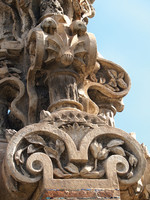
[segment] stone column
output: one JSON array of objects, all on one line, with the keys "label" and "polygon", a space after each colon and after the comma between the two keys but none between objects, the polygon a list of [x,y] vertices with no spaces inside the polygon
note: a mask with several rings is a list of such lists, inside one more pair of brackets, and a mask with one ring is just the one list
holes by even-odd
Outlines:
[{"label": "stone column", "polygon": [[82,110],[82,106],[83,107],[79,102],[79,99],[77,87],[76,78],[71,75],[59,74],[54,74],[50,76],[48,81],[49,91],[50,105],[48,109],[51,112],[62,109],[77,109]]}]

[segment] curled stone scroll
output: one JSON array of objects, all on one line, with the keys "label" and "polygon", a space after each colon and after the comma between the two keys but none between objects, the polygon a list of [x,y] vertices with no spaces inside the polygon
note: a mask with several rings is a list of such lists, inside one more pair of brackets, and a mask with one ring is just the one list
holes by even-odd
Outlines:
[{"label": "curled stone scroll", "polygon": [[[65,190],[66,189],[73,190],[73,187],[77,189],[81,188],[87,188],[90,182],[91,188],[106,188],[111,189],[111,187],[119,189],[118,178],[121,185],[131,185],[137,182],[144,172],[145,167],[145,159],[141,159],[143,154],[140,145],[130,136],[126,133],[118,129],[106,126],[103,121],[99,122],[99,128],[96,124],[90,123],[94,120],[93,115],[88,115],[89,119],[85,120],[87,118],[87,114],[85,113],[84,123],[78,117],[81,112],[74,112],[75,116],[70,116],[71,112],[67,111],[66,114],[63,110],[63,115],[61,112],[55,113],[47,117],[39,123],[28,126],[18,132],[12,139],[9,144],[5,160],[5,167],[7,172],[12,178],[18,182],[32,184],[40,181],[41,177],[43,176],[42,184],[43,190],[49,188],[56,189],[60,187]],[[84,130],[81,140],[76,139],[77,135],[73,135],[70,133],[78,131],[79,135]],[[70,118],[70,123],[64,121],[64,114]],[[53,121],[57,114],[60,118],[57,122]],[[63,179],[65,183],[64,188],[60,185]]]}]

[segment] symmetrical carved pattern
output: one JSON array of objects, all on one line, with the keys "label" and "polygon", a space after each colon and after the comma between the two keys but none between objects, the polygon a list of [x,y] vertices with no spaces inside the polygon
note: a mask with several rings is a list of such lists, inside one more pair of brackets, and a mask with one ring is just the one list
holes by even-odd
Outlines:
[{"label": "symmetrical carved pattern", "polygon": [[[41,134],[31,134],[33,135],[25,136],[14,156],[15,162],[19,170],[22,174],[26,176],[30,176],[26,171],[25,164],[28,158],[26,155],[30,156],[35,153],[39,152],[47,154],[52,160],[53,166],[53,172],[55,178],[84,178],[95,179],[104,178],[106,172],[104,166],[104,164],[110,156],[115,155],[119,155],[125,157],[129,163],[127,167],[128,171],[125,176],[125,173],[123,178],[129,179],[133,177],[133,174],[138,162],[137,158],[129,152],[123,149],[121,146],[124,145],[124,141],[120,139],[113,139],[108,142],[105,147],[101,144],[105,141],[100,140],[100,143],[95,140],[91,143],[89,149],[88,162],[83,164],[81,160],[81,165],[69,162],[68,155],[66,151],[65,143],[61,140],[57,139],[57,140],[53,139]],[[118,164],[118,169],[122,170],[123,166]],[[77,126],[79,130],[79,125],[72,125]],[[53,162],[54,159],[57,163]],[[77,141],[74,137],[74,141]],[[121,172],[120,173],[122,176]]]},{"label": "symmetrical carved pattern", "polygon": [[[123,97],[129,92],[131,84],[130,79],[126,71],[116,64],[100,57],[97,51],[97,45],[95,36],[87,31],[88,18],[94,17],[95,12],[93,6],[94,0],[2,0],[0,3],[1,10],[0,11],[0,141],[8,142],[8,146],[2,168],[3,181],[0,188],[4,186],[4,191],[5,195],[1,195],[3,200],[25,200],[29,199],[36,200],[40,199],[46,189],[52,189],[73,190],[86,189],[100,189],[121,190],[128,191],[136,185],[144,173],[145,167],[145,160],[142,148],[131,136],[120,130],[115,128],[114,117],[116,113],[123,111],[124,106],[122,102]],[[145,184],[148,189],[148,180]],[[6,195],[9,191],[10,195]]]},{"label": "symmetrical carved pattern", "polygon": [[[117,158],[123,157],[122,158],[126,164],[118,163],[117,168],[121,183],[131,184],[135,183],[143,172],[143,166],[145,161],[141,159],[142,152],[139,144],[127,134],[120,130],[109,128],[104,125],[102,120],[100,129],[95,125],[86,121],[82,122],[77,117],[70,119],[70,122],[58,119],[54,125],[51,124],[54,117],[56,121],[56,112],[50,116],[46,116],[44,120],[37,124],[28,126],[18,132],[12,139],[7,153],[7,157],[10,161],[8,166],[6,160],[6,168],[9,172],[12,168],[12,175],[14,179],[31,183],[39,180],[39,175],[36,173],[31,173],[31,171],[28,167],[28,160],[36,154],[40,153],[50,158],[53,165],[49,173],[53,173],[52,179],[59,178],[68,179],[73,178],[105,179],[109,178],[107,169],[105,165],[111,157],[115,156]],[[70,117],[70,112],[66,110],[66,114],[63,110],[63,117],[67,116]],[[40,168],[39,163],[34,162],[33,168]],[[57,112],[60,117],[62,111]],[[76,116],[78,116],[80,112],[76,112]],[[84,130],[81,136],[80,131]],[[77,138],[80,133],[80,139]],[[12,153],[12,145],[14,150]],[[93,116],[89,116],[89,118]]]}]

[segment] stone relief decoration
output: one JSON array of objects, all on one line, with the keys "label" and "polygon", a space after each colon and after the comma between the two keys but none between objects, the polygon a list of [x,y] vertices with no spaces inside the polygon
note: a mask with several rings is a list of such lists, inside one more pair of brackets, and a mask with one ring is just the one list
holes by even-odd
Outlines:
[{"label": "stone relief decoration", "polygon": [[[119,129],[113,128],[104,124],[104,122],[94,115],[88,114],[81,115],[81,111],[74,111],[73,115],[71,111],[58,111],[51,114],[45,111],[41,115],[41,119],[40,123],[27,126],[14,135],[9,144],[7,151],[5,162],[4,161],[5,170],[11,178],[7,187],[12,190],[14,197],[18,195],[18,192],[23,195],[19,189],[23,183],[30,184],[31,190],[27,189],[32,193],[36,189],[38,181],[41,179],[44,190],[48,187],[53,188],[52,184],[56,182],[59,188],[59,180],[65,180],[65,184],[69,184],[70,179],[77,182],[82,182],[82,180],[97,180],[97,184],[101,185],[101,181],[104,181],[102,188],[109,184],[114,177],[113,181],[117,188],[118,178],[121,185],[129,186],[137,182],[144,172],[145,160],[142,156],[143,154],[141,146],[131,137]],[[42,180],[42,170],[44,172]],[[113,171],[110,167],[114,166]],[[92,123],[97,120],[98,123]],[[94,184],[90,187],[96,187]],[[54,182],[50,183],[52,179]],[[26,200],[27,196],[24,197]],[[49,166],[47,170],[47,165]],[[72,187],[68,185],[69,188]]]},{"label": "stone relief decoration", "polygon": [[[84,165],[84,167],[80,169],[79,168],[79,167],[74,164],[70,162],[68,162],[64,168],[62,167],[61,160],[61,156],[64,152],[66,148],[64,142],[58,139],[54,140],[50,139],[49,141],[46,137],[46,141],[48,141],[48,145],[45,141],[42,136],[41,136],[37,134],[35,135],[33,134],[28,136],[23,139],[27,140],[22,143],[28,142],[29,144],[25,147],[16,151],[15,155],[15,159],[16,165],[20,167],[22,174],[26,175],[25,170],[26,169],[23,169],[25,161],[25,154],[31,155],[36,152],[43,152],[49,156],[52,159],[56,160],[57,164],[54,168],[53,174],[54,172],[54,177],[59,178],[88,178],[95,179],[104,177],[105,173],[105,169],[97,169],[101,167],[98,166],[99,162],[103,162],[104,161],[106,162],[109,157],[110,153],[112,155],[119,155],[125,157],[129,156],[128,157],[128,162],[130,165],[130,169],[128,173],[126,178],[130,178],[133,177],[133,172],[136,167],[138,163],[138,161],[136,157],[127,151],[126,151],[120,146],[124,144],[124,141],[119,139],[115,139],[111,140],[110,141],[106,146],[107,147],[103,147],[101,143],[99,143],[95,140],[91,143],[90,148],[90,153],[92,154],[92,158],[87,161],[92,165]],[[79,130],[79,125],[77,124],[73,124],[73,128],[77,125]],[[68,155],[64,156],[67,160]],[[104,163],[102,163],[101,166],[104,166]]]},{"label": "stone relief decoration", "polygon": [[[15,0],[11,1],[1,1],[2,8],[1,16],[10,11],[12,30],[11,34],[13,39],[8,40],[7,34],[4,34],[5,30],[1,33],[1,37],[7,36],[0,41],[0,69],[1,99],[1,106],[6,112],[2,114],[4,122],[0,129],[13,129],[18,130],[25,126],[39,121],[41,111],[47,109],[51,112],[64,106],[74,107],[81,110],[89,113],[98,115],[105,120],[107,124],[114,126],[114,116],[117,111],[123,111],[122,97],[126,95],[130,88],[130,80],[126,72],[119,66],[106,60],[102,59],[97,56],[97,49],[96,40],[93,34],[87,32],[86,23],[84,19],[91,16],[92,10],[92,5],[93,1],[86,0],[78,1],[52,1],[45,0],[38,2],[24,0],[20,1]],[[54,93],[60,89],[60,86],[66,82],[66,83],[59,93],[60,96],[55,97]],[[59,81],[60,85],[54,87],[52,85]],[[6,20],[3,16],[1,20]],[[3,85],[7,84],[7,89]],[[71,10],[73,14],[71,18]],[[16,124],[19,120],[19,125]],[[12,85],[12,78],[14,83]]]},{"label": "stone relief decoration", "polygon": [[[128,94],[131,86],[131,81],[126,71],[120,66],[101,57],[97,51],[97,45],[95,36],[87,31],[88,18],[94,17],[95,12],[93,6],[94,0],[9,0],[2,0],[0,3],[1,8],[0,13],[0,141],[8,142],[8,145],[2,168],[2,176],[6,191],[10,193],[10,198],[16,200],[20,199],[25,200],[30,199],[35,200],[40,199],[46,189],[66,189],[71,190],[91,187],[96,190],[98,188],[119,190],[126,187],[126,190],[137,183],[143,175],[146,165],[145,157],[141,146],[128,134],[116,128],[115,127],[114,117],[117,112],[122,112],[124,108],[123,97]],[[2,196],[2,200],[9,199],[7,196]]]}]

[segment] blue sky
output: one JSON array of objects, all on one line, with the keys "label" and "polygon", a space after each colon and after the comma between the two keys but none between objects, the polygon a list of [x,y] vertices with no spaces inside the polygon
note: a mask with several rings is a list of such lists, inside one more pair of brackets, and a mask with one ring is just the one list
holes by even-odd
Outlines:
[{"label": "blue sky", "polygon": [[126,70],[130,77],[132,82],[132,86],[130,91],[128,95],[124,98],[125,110],[121,113],[117,113],[115,119],[116,127],[121,129],[129,133],[135,131],[137,139],[139,143],[143,143],[147,146],[150,152],[150,87],[150,20],[150,0],[95,0],[94,6],[96,10],[96,16],[89,20],[88,31],[94,33],[97,40],[98,50],[103,56],[103,57],[116,63],[122,66]]}]

